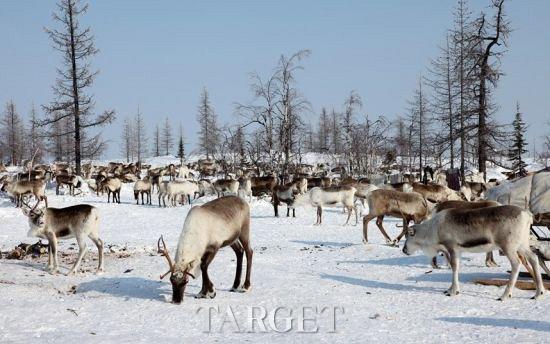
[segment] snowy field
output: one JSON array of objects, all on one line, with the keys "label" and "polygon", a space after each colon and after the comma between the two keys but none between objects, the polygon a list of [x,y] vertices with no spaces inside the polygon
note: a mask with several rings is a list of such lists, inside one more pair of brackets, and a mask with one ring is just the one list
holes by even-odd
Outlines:
[{"label": "snowy field", "polygon": [[[370,225],[370,245],[361,244],[361,225],[342,227],[345,217],[340,208],[326,209],[323,226],[313,226],[316,210],[309,208],[297,209],[297,218],[274,218],[272,206],[266,201],[254,200],[251,206],[251,241],[254,251],[251,292],[242,294],[229,292],[234,276],[234,253],[230,248],[221,249],[208,270],[218,293],[214,300],[194,299],[201,286],[200,277],[190,282],[182,305],[171,305],[171,288],[168,280],[160,281],[159,275],[167,270],[166,259],[156,254],[156,241],[162,233],[173,253],[189,206],[161,209],[155,206],[135,206],[130,185],[124,185],[121,204],[106,204],[106,198],[93,195],[75,197],[49,195],[51,206],[62,207],[77,203],[88,203],[98,207],[102,213],[100,235],[107,245],[106,274],[95,276],[97,252],[92,244],[83,268],[89,272],[70,277],[44,273],[45,259],[0,260],[0,343],[23,342],[153,342],[161,338],[164,342],[316,342],[344,343],[377,341],[406,343],[433,342],[485,342],[526,343],[547,342],[550,335],[550,295],[540,301],[529,300],[535,291],[514,290],[514,298],[503,303],[495,300],[502,292],[501,288],[474,285],[471,281],[476,278],[507,277],[508,262],[502,257],[496,257],[501,267],[488,269],[484,265],[484,255],[464,255],[461,266],[461,295],[451,298],[442,294],[450,284],[450,269],[432,270],[425,256],[404,256],[399,248],[386,246],[373,221]],[[21,242],[34,243],[36,239],[26,237],[28,226],[25,216],[6,199],[0,199],[0,249],[5,252]],[[75,257],[74,240],[62,242],[61,274],[67,272]],[[253,329],[248,326],[249,312],[266,310],[265,331],[256,323]],[[396,220],[389,219],[384,222],[392,237],[397,236]],[[292,327],[287,333],[277,333],[275,329],[282,330],[289,315],[293,320]],[[304,312],[310,320],[302,330],[298,325]],[[220,314],[213,308],[209,334],[208,309],[217,306]],[[271,316],[276,309],[281,309],[276,317]],[[316,327],[317,333],[304,333]],[[270,318],[276,318],[275,324],[270,324]],[[331,311],[336,312],[334,324]]]}]

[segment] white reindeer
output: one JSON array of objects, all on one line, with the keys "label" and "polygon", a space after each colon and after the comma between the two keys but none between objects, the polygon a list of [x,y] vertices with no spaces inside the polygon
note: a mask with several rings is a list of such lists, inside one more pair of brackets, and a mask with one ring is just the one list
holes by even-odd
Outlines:
[{"label": "white reindeer", "polygon": [[[171,273],[170,280],[172,287],[172,302],[178,304],[182,302],[185,288],[189,280],[189,276],[195,278],[200,267],[202,274],[202,288],[197,297],[202,298],[213,298],[217,295],[208,275],[208,267],[219,249],[226,246],[230,246],[236,254],[236,273],[231,292],[244,292],[250,289],[250,278],[253,252],[250,246],[250,212],[248,204],[238,196],[225,196],[192,208],[187,215],[179,240],[174,263],[172,260],[162,238],[158,239],[159,252],[165,256],[169,265],[169,271],[160,277],[162,278]],[[242,271],[243,253],[246,253],[247,267],[245,280],[241,289],[240,284]],[[161,249],[161,240],[163,245]]]}]

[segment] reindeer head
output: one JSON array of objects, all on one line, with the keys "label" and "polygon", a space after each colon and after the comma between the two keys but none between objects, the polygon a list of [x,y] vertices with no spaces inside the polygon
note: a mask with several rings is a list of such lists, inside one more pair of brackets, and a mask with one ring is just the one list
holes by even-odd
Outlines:
[{"label": "reindeer head", "polygon": [[176,304],[180,304],[183,299],[185,287],[189,281],[189,276],[195,279],[195,271],[199,265],[197,260],[187,263],[179,264],[176,266],[173,262],[170,256],[167,248],[162,236],[159,239],[157,244],[158,248],[158,253],[161,253],[168,260],[169,269],[166,273],[160,276],[161,280],[170,273],[170,281],[172,285],[173,296],[172,297],[172,303]]},{"label": "reindeer head", "polygon": [[24,215],[28,217],[29,225],[30,228],[27,236],[32,237],[37,236],[37,232],[40,232],[44,228],[45,224],[45,220],[44,213],[42,208],[37,208],[38,204],[31,208],[27,203],[23,201],[22,212],[23,210]]}]

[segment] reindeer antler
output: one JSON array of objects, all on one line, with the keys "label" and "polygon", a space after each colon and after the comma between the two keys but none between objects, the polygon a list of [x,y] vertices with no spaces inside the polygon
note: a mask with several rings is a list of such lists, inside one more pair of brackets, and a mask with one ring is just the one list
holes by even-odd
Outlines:
[{"label": "reindeer antler", "polygon": [[[160,279],[164,279],[163,278],[174,270],[174,265],[167,248],[162,235],[161,236],[157,243],[158,253],[162,254],[167,260],[169,265],[169,269],[167,272],[160,276]],[[162,249],[161,246],[161,241],[162,243]]]},{"label": "reindeer antler", "polygon": [[35,210],[40,202],[40,200],[38,200],[36,204],[31,208],[31,206],[26,202],[24,197],[22,197],[21,200],[22,204],[28,208],[30,213],[33,214],[37,215],[38,213],[35,212]]}]

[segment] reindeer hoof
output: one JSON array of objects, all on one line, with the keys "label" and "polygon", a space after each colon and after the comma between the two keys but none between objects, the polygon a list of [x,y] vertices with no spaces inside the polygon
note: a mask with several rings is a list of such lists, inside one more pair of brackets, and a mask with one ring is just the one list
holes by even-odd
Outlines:
[{"label": "reindeer hoof", "polygon": [[96,275],[102,275],[106,272],[105,271],[102,267],[102,269],[98,269],[96,272]]},{"label": "reindeer hoof", "polygon": [[504,294],[496,300],[500,301],[504,301],[511,298],[511,294]]},{"label": "reindeer hoof", "polygon": [[443,293],[447,296],[455,296],[459,294],[459,291],[453,291],[450,289],[448,290],[447,290]]},{"label": "reindeer hoof", "polygon": [[539,300],[543,298],[544,298],[544,293],[542,292],[539,293],[538,291],[531,299],[535,300]]},{"label": "reindeer hoof", "polygon": [[203,299],[211,299],[215,298],[216,294],[216,291],[214,290],[210,292],[205,293],[207,294],[201,293],[197,294],[196,297],[196,298]]}]

